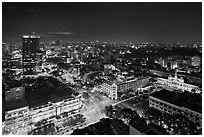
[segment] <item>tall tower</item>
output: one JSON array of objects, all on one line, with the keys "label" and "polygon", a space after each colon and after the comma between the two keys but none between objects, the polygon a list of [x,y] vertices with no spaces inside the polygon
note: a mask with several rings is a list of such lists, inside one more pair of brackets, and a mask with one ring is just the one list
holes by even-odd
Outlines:
[{"label": "tall tower", "polygon": [[22,43],[22,59],[23,71],[23,75],[29,75],[36,74],[36,73],[39,69],[41,59],[40,57],[40,53],[41,55],[39,48],[40,50],[39,46],[40,36],[38,36],[31,34],[33,35],[24,35],[22,38],[23,42]]}]

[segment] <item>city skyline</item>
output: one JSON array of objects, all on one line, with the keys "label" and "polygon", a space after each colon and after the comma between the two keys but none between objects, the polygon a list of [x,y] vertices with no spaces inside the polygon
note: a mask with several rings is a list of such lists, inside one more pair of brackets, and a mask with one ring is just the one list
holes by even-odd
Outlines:
[{"label": "city skyline", "polygon": [[202,135],[202,45],[201,41],[202,31],[202,3],[151,3],[128,3],[122,2],[106,3],[102,2],[98,3],[55,3],[23,3],[5,2],[2,9],[3,13],[2,69],[2,135]]},{"label": "city skyline", "polygon": [[2,9],[3,13],[2,20],[2,30],[3,28],[2,36],[3,42],[20,42],[22,38],[21,35],[33,32],[40,35],[43,41],[61,40],[66,41],[81,41],[87,42],[99,40],[99,41],[116,42],[193,42],[202,43],[202,3],[152,3],[124,3],[120,2],[116,3],[74,3],[70,2],[66,3],[26,3],[20,2],[22,3],[2,3]]}]

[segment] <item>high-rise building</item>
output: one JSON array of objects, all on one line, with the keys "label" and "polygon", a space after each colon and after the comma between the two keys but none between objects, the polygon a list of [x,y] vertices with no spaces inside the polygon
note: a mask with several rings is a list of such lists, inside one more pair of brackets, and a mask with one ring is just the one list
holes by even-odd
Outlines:
[{"label": "high-rise building", "polygon": [[39,49],[41,48],[39,46],[40,36],[32,35],[25,35],[23,36],[22,49],[22,57],[23,73],[25,75],[30,75],[35,74],[42,69],[40,69],[41,67],[41,55],[42,55]]}]

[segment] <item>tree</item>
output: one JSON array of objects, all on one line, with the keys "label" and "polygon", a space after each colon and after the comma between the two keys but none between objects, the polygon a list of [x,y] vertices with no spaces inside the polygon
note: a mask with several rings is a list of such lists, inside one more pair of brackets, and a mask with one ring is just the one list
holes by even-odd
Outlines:
[{"label": "tree", "polygon": [[133,119],[138,120],[141,118],[137,112],[137,111],[134,110],[132,114],[131,118],[135,118]]},{"label": "tree", "polygon": [[122,117],[125,118],[130,118],[133,112],[130,108],[124,108],[122,111],[122,115],[123,113]]},{"label": "tree", "polygon": [[108,117],[112,117],[113,109],[112,105],[108,106],[106,106],[105,109],[105,113]]}]

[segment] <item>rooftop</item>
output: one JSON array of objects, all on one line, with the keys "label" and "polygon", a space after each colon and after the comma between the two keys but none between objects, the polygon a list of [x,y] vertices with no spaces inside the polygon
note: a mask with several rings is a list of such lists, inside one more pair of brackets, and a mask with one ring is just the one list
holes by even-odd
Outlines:
[{"label": "rooftop", "polygon": [[114,130],[114,131],[118,133],[116,134],[123,135],[129,135],[129,128],[122,120],[116,119],[112,119],[110,123],[110,125]]},{"label": "rooftop", "polygon": [[26,100],[18,100],[14,101],[11,101],[6,103],[5,106],[5,111],[9,111],[14,110],[20,108],[22,108],[28,106],[28,104]]},{"label": "rooftop", "polygon": [[107,78],[105,82],[110,85],[112,85],[114,83],[117,85],[123,84],[129,82],[133,81],[138,80],[138,79],[134,77],[124,78],[119,77],[121,78],[114,78],[108,77],[110,78]]},{"label": "rooftop", "polygon": [[129,133],[129,127],[122,122],[121,120],[115,119],[109,119],[103,118],[101,119],[100,120],[100,121],[94,124],[90,125],[89,126],[82,129],[78,129],[74,130],[72,134],[70,135],[113,135],[117,134],[122,135],[128,135]]},{"label": "rooftop", "polygon": [[48,103],[49,102],[53,102],[53,103],[64,100],[64,99],[73,98],[74,98],[74,95],[72,94],[76,93],[70,88],[58,88],[50,87],[46,87],[44,88],[39,89],[32,91],[28,91],[26,95],[26,99],[28,102],[30,108],[40,106],[40,105],[44,105]]},{"label": "rooftop", "polygon": [[53,103],[61,101],[65,99],[69,99],[79,95],[79,93],[74,91],[74,90],[66,86],[65,86],[59,81],[58,80],[51,77],[41,77],[34,80],[36,80],[39,82],[34,82],[38,84],[35,84],[31,87],[27,86],[26,88],[25,86],[25,99],[21,100],[14,100],[7,103],[6,103],[5,107],[5,111],[13,110],[27,106],[30,108],[36,107],[47,104],[49,102],[53,102]]},{"label": "rooftop", "polygon": [[145,123],[141,121],[131,120],[130,125],[136,129],[140,132],[146,135],[165,135],[169,134],[165,131],[166,130],[158,126],[154,126],[154,124],[152,124],[152,123],[148,125]]},{"label": "rooftop", "polygon": [[6,83],[9,89],[8,90],[12,89],[13,88],[22,86],[22,85],[21,81],[17,80],[9,80],[11,81],[6,81]]},{"label": "rooftop", "polygon": [[141,133],[145,133],[144,134],[150,130],[150,129],[148,125],[140,121],[131,120],[130,125],[136,129]]},{"label": "rooftop", "polygon": [[88,128],[90,127],[86,127],[83,129],[75,129],[71,135],[94,135],[95,133]]},{"label": "rooftop", "polygon": [[151,135],[152,132],[156,134],[165,135],[169,135],[169,133],[167,133],[165,129],[163,127],[156,125],[152,123],[148,124],[148,126],[152,129],[150,131],[145,134],[150,135]]},{"label": "rooftop", "polygon": [[202,96],[198,94],[194,94],[189,92],[177,93],[179,92],[172,92],[164,89],[164,90],[159,91],[151,94],[151,96],[162,100],[173,104],[178,106],[183,107],[190,109],[199,113],[202,113]]}]

